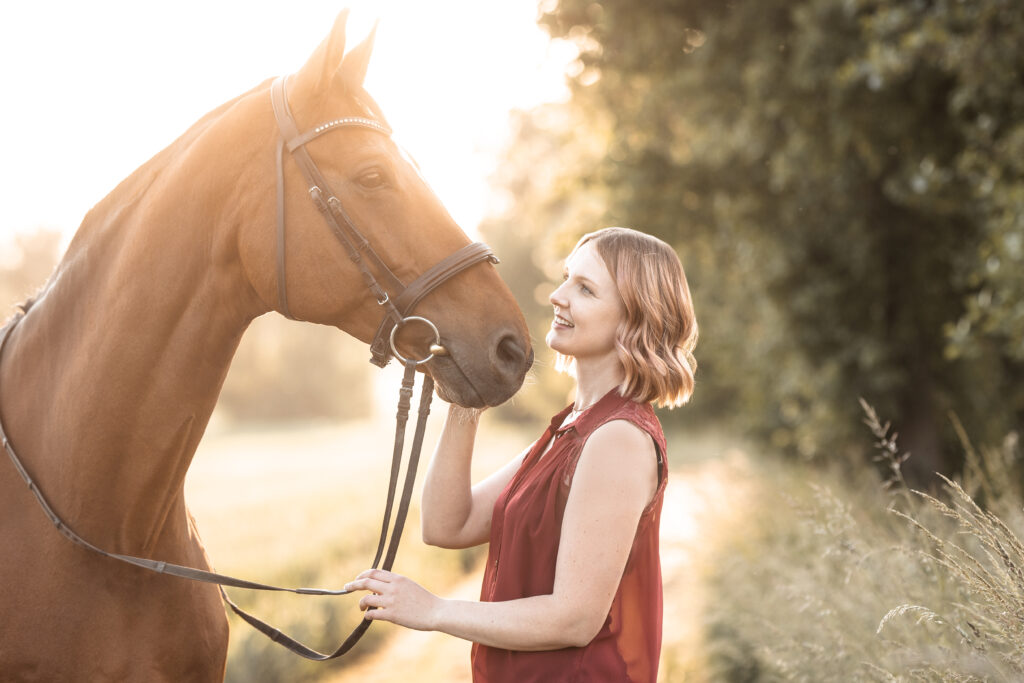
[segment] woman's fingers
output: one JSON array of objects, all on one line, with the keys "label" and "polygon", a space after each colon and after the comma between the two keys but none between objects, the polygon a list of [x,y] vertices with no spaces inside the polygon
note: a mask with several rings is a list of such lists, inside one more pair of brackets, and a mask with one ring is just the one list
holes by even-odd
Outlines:
[{"label": "woman's fingers", "polygon": [[364,619],[375,620],[394,621],[394,618],[389,608],[394,607],[394,602],[391,596],[382,595],[374,593],[370,593],[361,598],[359,605],[359,609],[364,612]]},{"label": "woman's fingers", "polygon": [[380,569],[368,569],[359,574],[355,579],[371,578],[382,581],[389,581],[395,576],[392,572]]},{"label": "woman's fingers", "polygon": [[369,569],[359,574],[355,579],[344,586],[344,590],[351,592],[359,590],[368,590],[379,593],[386,585],[394,580],[398,576],[388,571],[377,569]]},{"label": "woman's fingers", "polygon": [[371,593],[362,597],[359,602],[359,606],[360,610],[365,611],[371,608],[379,608],[384,607],[386,601],[384,596],[375,593]]},{"label": "woman's fingers", "polygon": [[382,593],[391,583],[376,579],[368,578],[362,578],[350,582],[344,586],[344,590],[351,592],[362,590],[367,590],[376,593]]},{"label": "woman's fingers", "polygon": [[384,595],[388,588],[392,587],[394,580],[397,576],[388,571],[376,569],[371,569],[363,572],[354,580],[345,585],[344,589],[351,592],[362,591],[368,591],[368,594],[362,597],[359,602],[359,609],[367,613],[365,618],[373,619],[382,615],[370,616],[379,609],[391,603],[391,599]]}]

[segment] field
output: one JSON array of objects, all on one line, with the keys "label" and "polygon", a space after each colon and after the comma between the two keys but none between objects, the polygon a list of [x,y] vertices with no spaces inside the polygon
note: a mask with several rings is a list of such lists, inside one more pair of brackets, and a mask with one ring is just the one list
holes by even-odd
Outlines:
[{"label": "field", "polygon": [[[970,466],[962,481],[937,486],[933,497],[912,492],[900,483],[897,467],[888,486],[868,468],[855,473],[778,460],[709,434],[670,433],[670,478],[662,524],[665,618],[660,681],[700,683],[778,681],[988,682],[1024,680],[1024,516],[1017,441],[1010,437],[999,449],[968,450]],[[217,569],[257,581],[295,586],[339,587],[368,566],[378,536],[391,446],[391,425],[368,421],[334,425],[311,423],[275,429],[236,429],[214,422],[186,481],[190,503]],[[376,623],[349,656],[327,664],[302,661],[233,617],[227,680],[259,683],[468,681],[468,643],[440,634],[414,632]],[[232,590],[237,602],[319,650],[331,652],[360,620],[354,597],[322,598],[275,593],[254,595]],[[395,568],[439,594],[471,599],[477,594],[484,550],[446,551],[423,546],[418,534],[417,495]],[[485,415],[474,465],[481,475],[525,447],[534,434],[489,421]],[[428,431],[424,458],[428,458],[441,420],[435,416]],[[898,461],[896,442],[878,433],[881,449]]]},{"label": "field", "polygon": [[[242,430],[213,422],[186,480],[188,500],[217,570],[261,582],[337,588],[371,563],[385,497],[392,424],[370,421],[337,425],[305,424],[286,428]],[[708,524],[728,524],[743,495],[743,455],[712,439],[670,439],[671,474],[662,528],[667,617],[661,680],[700,680],[701,592],[699,584],[710,549]],[[283,650],[233,616],[227,681],[468,681],[468,643],[439,634],[412,632],[382,623],[375,624],[351,654],[332,663],[309,663]],[[241,605],[321,651],[333,650],[360,618],[353,597],[321,598],[277,593],[249,595],[235,589],[230,593]],[[395,568],[440,594],[471,598],[478,592],[483,549],[454,552],[425,547],[418,537],[418,490]],[[479,473],[487,473],[527,445],[534,435],[485,420],[474,464]],[[428,430],[422,468],[426,466],[441,420],[434,415]]]}]

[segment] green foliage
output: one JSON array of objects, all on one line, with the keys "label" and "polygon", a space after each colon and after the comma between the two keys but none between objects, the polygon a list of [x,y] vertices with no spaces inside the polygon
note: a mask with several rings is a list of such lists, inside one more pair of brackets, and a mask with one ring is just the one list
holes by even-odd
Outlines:
[{"label": "green foliage", "polygon": [[944,415],[954,409],[978,438],[992,441],[1024,421],[1024,99],[1024,6],[1005,0],[906,2],[902,0],[768,0],[757,2],[559,0],[541,19],[553,36],[576,42],[581,52],[565,123],[549,134],[548,154],[528,126],[509,150],[511,190],[548,181],[546,191],[518,196],[516,224],[554,230],[558,245],[603,224],[626,224],[657,234],[677,247],[690,277],[702,330],[695,410],[722,417],[797,455],[854,453],[857,406],[850,396],[867,395],[905,426],[904,442],[923,456],[911,461],[912,476],[955,470],[960,456]]}]

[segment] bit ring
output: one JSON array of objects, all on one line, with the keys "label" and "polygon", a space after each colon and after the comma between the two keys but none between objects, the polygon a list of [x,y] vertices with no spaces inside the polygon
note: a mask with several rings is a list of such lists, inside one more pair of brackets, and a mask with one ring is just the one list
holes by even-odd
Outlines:
[{"label": "bit ring", "polygon": [[421,322],[428,326],[434,334],[435,340],[431,347],[431,353],[423,359],[412,361],[415,365],[421,365],[429,361],[434,358],[435,354],[433,347],[441,347],[440,335],[437,327],[428,319],[418,316],[407,316],[397,323],[392,329],[390,335],[390,347],[394,356],[406,366],[410,361],[406,358],[397,350],[395,342],[396,335],[401,326],[409,322]]}]

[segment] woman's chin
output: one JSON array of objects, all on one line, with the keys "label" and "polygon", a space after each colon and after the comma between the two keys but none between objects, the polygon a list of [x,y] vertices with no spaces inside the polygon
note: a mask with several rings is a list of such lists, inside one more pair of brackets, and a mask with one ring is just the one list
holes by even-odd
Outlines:
[{"label": "woman's chin", "polygon": [[548,347],[554,351],[562,354],[567,355],[564,349],[565,347],[564,341],[560,339],[556,330],[552,329],[548,331],[545,340]]}]

